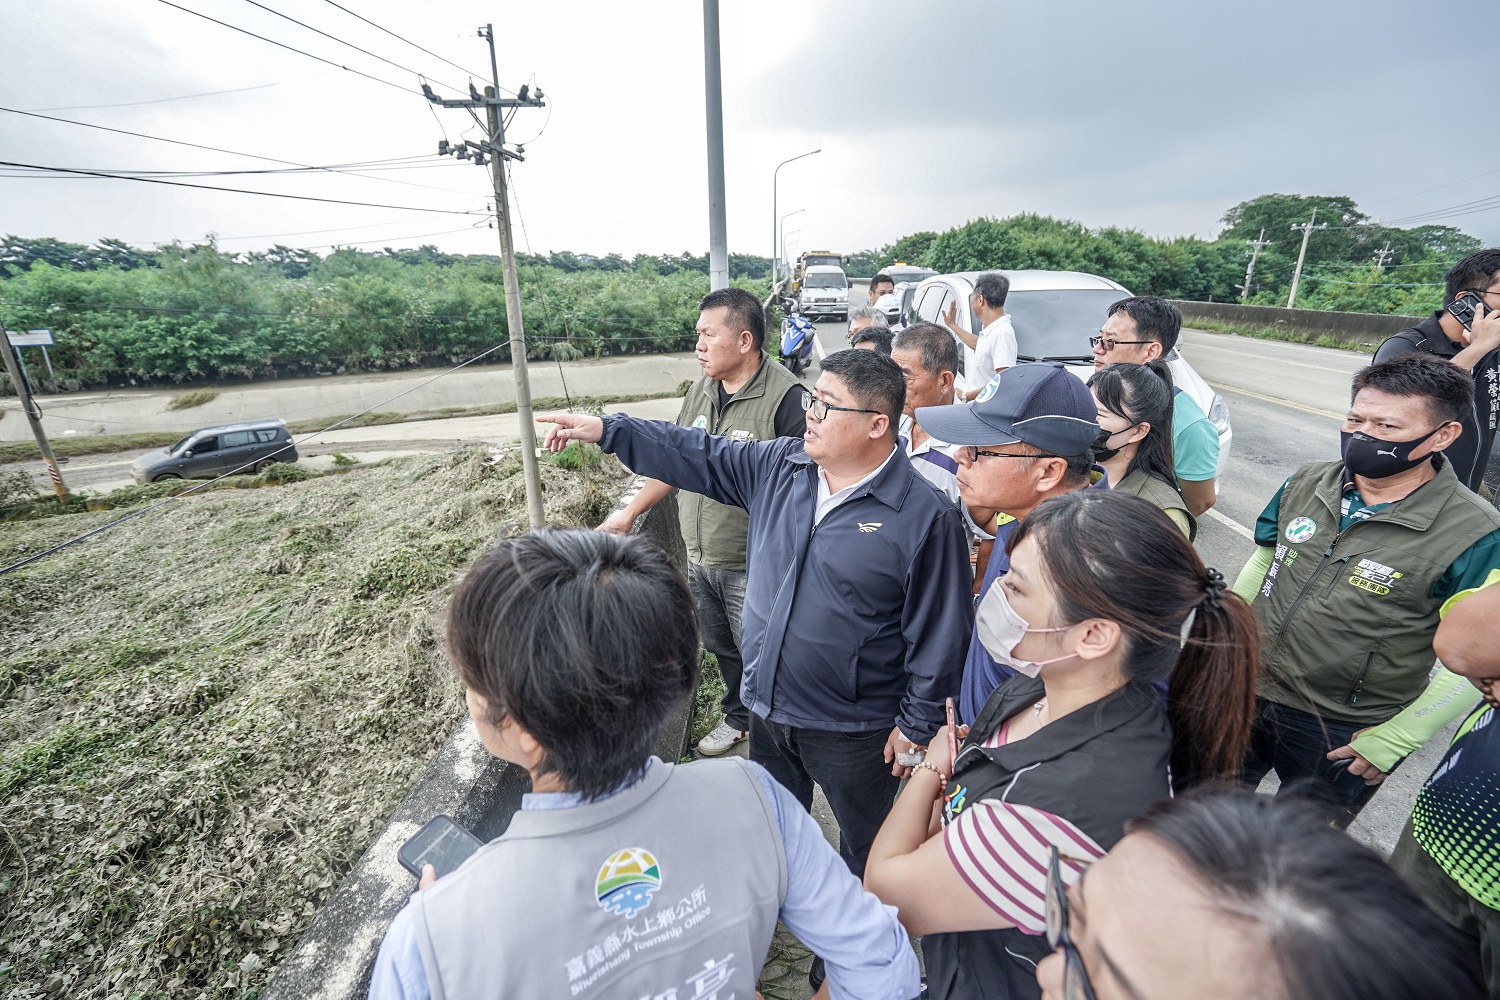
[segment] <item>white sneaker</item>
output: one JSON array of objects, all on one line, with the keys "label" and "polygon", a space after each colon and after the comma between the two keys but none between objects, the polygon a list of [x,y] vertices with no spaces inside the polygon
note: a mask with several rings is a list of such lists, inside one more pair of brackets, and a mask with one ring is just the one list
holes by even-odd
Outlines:
[{"label": "white sneaker", "polygon": [[731,727],[727,722],[721,720],[717,726],[696,745],[699,753],[705,756],[716,756],[721,755],[746,738],[749,733]]}]

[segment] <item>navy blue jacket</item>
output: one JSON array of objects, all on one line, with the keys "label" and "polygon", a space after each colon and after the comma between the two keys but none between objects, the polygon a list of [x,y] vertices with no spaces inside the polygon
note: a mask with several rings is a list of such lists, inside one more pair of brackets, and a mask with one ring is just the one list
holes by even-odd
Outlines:
[{"label": "navy blue jacket", "polygon": [[601,445],[636,472],[748,511],[747,588],[742,617],[742,701],[752,712],[772,722],[827,731],[867,732],[899,725],[907,738],[925,744],[945,720],[944,699],[958,694],[964,656],[972,628],[971,576],[965,527],[956,508],[897,451],[881,472],[814,527],[819,470],[798,439],[736,442],[700,430],[613,414],[605,416]]}]

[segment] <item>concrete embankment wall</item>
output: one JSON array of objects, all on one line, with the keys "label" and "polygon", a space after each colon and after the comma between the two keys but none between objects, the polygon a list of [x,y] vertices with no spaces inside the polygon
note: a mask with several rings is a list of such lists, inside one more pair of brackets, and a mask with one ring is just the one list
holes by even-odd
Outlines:
[{"label": "concrete embankment wall", "polygon": [[1175,301],[1183,315],[1185,325],[1192,326],[1195,321],[1208,321],[1255,329],[1271,327],[1312,337],[1331,336],[1354,344],[1367,345],[1372,349],[1389,336],[1421,321],[1424,317],[1340,312],[1220,303]]}]

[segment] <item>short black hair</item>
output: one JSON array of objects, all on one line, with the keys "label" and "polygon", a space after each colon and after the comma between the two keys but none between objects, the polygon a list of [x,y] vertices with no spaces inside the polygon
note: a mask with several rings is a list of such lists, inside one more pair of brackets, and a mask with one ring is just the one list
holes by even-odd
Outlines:
[{"label": "short black hair", "polygon": [[1264,941],[1278,971],[1282,989],[1266,991],[1293,1000],[1423,1000],[1430,997],[1477,1000],[1484,996],[1475,959],[1452,930],[1378,854],[1328,823],[1326,814],[1306,799],[1259,796],[1248,790],[1191,793],[1159,801],[1126,825],[1128,833],[1148,835],[1189,871],[1205,893],[1252,938]]},{"label": "short black hair", "polygon": [[873,350],[849,349],[829,354],[821,363],[822,372],[834,375],[842,380],[859,407],[874,410],[889,416],[891,436],[896,435],[905,400],[905,378],[901,370],[889,356]]},{"label": "short black hair", "polygon": [[872,289],[882,282],[887,282],[891,283],[894,290],[895,280],[888,274],[883,272],[875,275],[870,281],[870,288]]},{"label": "short black hair", "polygon": [[988,305],[994,308],[1003,308],[1007,298],[1011,282],[1007,276],[997,271],[990,271],[982,274],[975,279],[973,288],[974,292],[982,297]]},{"label": "short black hair", "polygon": [[764,350],[766,331],[765,314],[760,302],[751,292],[736,287],[727,287],[710,292],[699,304],[700,311],[722,307],[727,308],[727,321],[738,331],[747,330],[751,333],[756,351]]},{"label": "short black hair", "polygon": [[1179,308],[1166,299],[1158,296],[1134,296],[1112,303],[1108,310],[1109,317],[1123,310],[1135,323],[1139,334],[1156,341],[1161,345],[1163,354],[1168,353],[1178,345],[1182,323],[1182,316]]},{"label": "short black hair", "polygon": [[1426,398],[1433,418],[1442,423],[1459,420],[1471,408],[1474,395],[1473,376],[1468,372],[1447,361],[1424,353],[1403,355],[1364,367],[1353,376],[1351,391],[1351,403],[1362,389],[1372,388],[1398,396],[1416,396]]},{"label": "short black hair", "polygon": [[872,325],[861,329],[850,335],[849,339],[851,347],[857,347],[864,343],[870,343],[875,351],[887,356],[891,355],[893,336],[888,327]]},{"label": "short black hair", "polygon": [[1492,283],[1500,269],[1500,248],[1487,248],[1469,255],[1458,262],[1446,273],[1444,306],[1448,305],[1464,290],[1473,289],[1483,291]]},{"label": "short black hair", "polygon": [[920,363],[922,368],[936,377],[946,370],[956,376],[960,373],[961,359],[957,340],[949,331],[932,323],[919,323],[900,331],[894,339],[893,349],[916,350],[920,352]]},{"label": "short black hair", "polygon": [[591,800],[607,795],[641,772],[668,717],[697,687],[700,644],[693,598],[684,578],[661,547],[645,537],[582,530],[543,528],[498,545],[475,564],[459,584],[446,612],[448,652],[463,683],[484,698],[495,725],[510,717],[535,738],[542,748],[541,771],[555,774],[566,789]]}]

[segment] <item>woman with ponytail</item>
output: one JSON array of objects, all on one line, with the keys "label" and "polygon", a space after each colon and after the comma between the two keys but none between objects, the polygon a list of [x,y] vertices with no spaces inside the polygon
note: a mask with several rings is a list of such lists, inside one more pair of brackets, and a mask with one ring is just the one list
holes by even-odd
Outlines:
[{"label": "woman with ponytail", "polygon": [[1253,715],[1257,633],[1251,609],[1208,568],[1166,514],[1139,497],[1103,491],[1078,491],[1044,501],[1026,518],[1008,541],[1011,571],[987,593],[977,612],[976,633],[993,657],[1019,671],[991,695],[953,757],[946,728],[939,731],[879,833],[868,860],[865,886],[898,911],[910,934],[921,934],[932,999],[1040,997],[1035,965],[1051,951],[1043,934],[1051,847],[1058,848],[1066,883],[1123,837],[1126,821],[1174,790],[1234,783],[1249,737]]},{"label": "woman with ponytail", "polygon": [[1192,542],[1196,537],[1196,522],[1178,486],[1174,470],[1172,447],[1172,426],[1174,395],[1171,371],[1165,362],[1158,359],[1144,364],[1116,363],[1100,368],[1088,381],[1098,408],[1098,420],[1101,431],[1094,450],[1096,462],[1106,470],[1113,490],[1140,496],[1162,509]]}]

